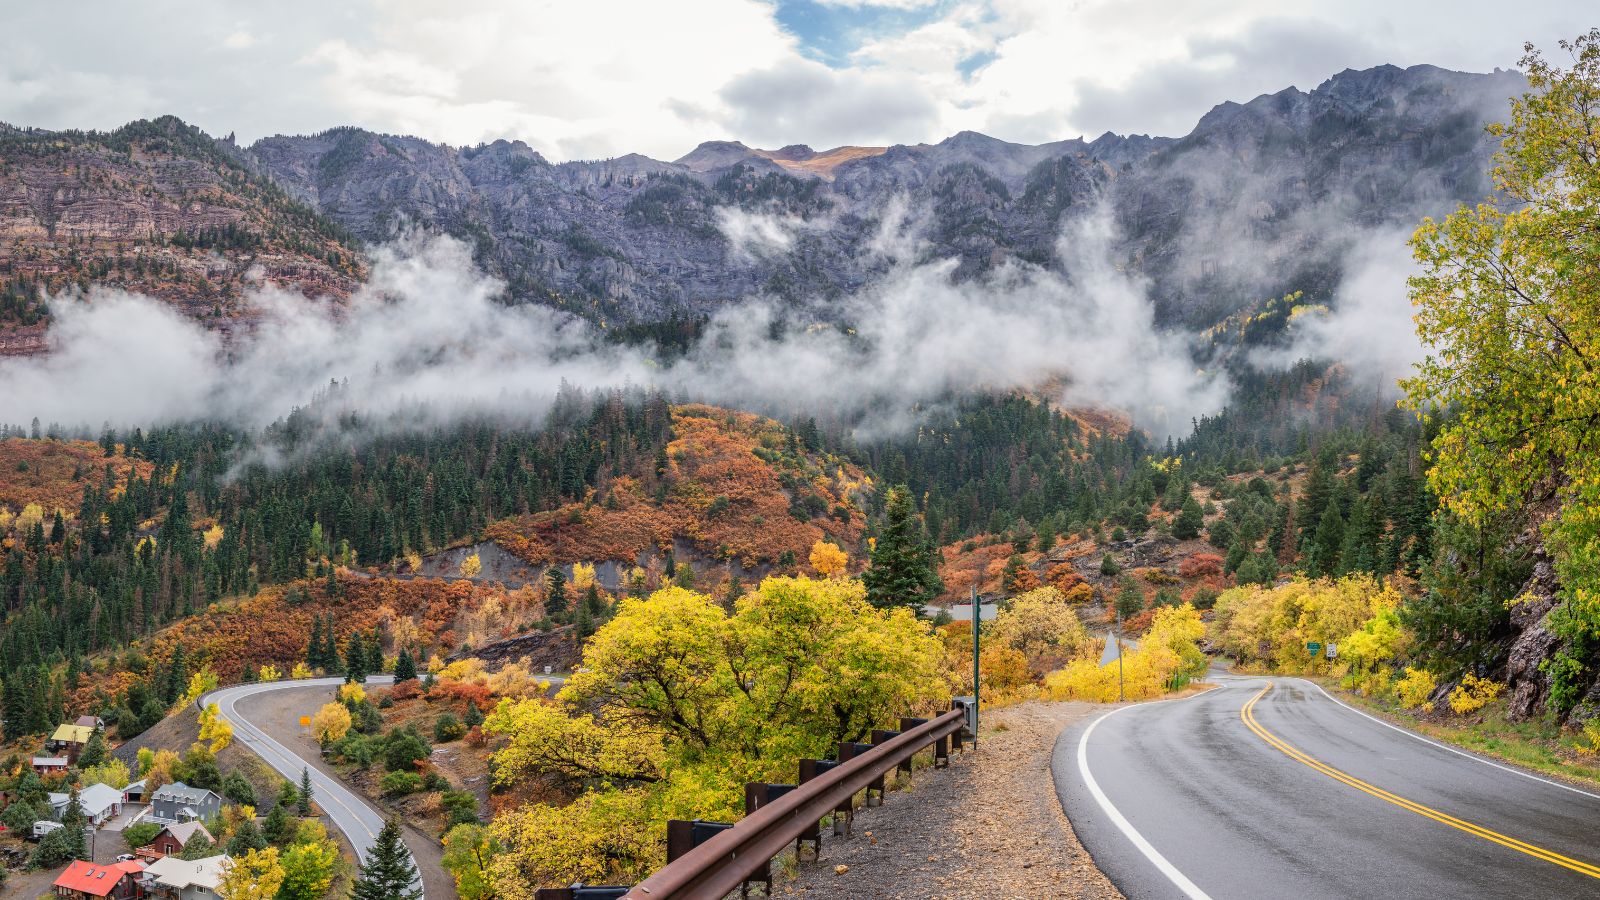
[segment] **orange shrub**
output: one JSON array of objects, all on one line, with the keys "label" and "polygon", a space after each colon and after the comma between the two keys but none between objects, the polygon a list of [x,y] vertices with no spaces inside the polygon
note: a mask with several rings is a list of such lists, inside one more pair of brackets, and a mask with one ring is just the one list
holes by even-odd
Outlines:
[{"label": "orange shrub", "polygon": [[1202,553],[1186,558],[1180,563],[1178,571],[1179,576],[1187,579],[1218,575],[1222,570],[1223,560],[1220,555],[1208,553]]}]

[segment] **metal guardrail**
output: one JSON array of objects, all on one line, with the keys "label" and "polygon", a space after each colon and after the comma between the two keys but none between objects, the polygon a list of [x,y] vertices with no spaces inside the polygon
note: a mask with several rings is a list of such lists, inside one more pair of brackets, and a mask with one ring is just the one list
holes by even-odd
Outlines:
[{"label": "metal guardrail", "polygon": [[950,711],[873,744],[870,750],[854,755],[755,809],[753,813],[705,840],[622,895],[626,900],[690,900],[694,898],[721,898],[748,880],[763,880],[769,863],[795,841],[813,836],[821,819],[842,810],[857,793],[875,784],[891,769],[908,765],[915,753],[936,744],[936,757],[944,758],[948,740],[970,722],[968,708],[959,704]]}]

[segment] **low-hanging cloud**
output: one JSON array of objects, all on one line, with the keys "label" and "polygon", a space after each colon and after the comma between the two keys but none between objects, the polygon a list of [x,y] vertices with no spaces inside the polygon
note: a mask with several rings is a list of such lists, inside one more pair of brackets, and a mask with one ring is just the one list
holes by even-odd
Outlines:
[{"label": "low-hanging cloud", "polygon": [[[956,280],[953,259],[895,263],[884,278],[832,308],[838,324],[794,325],[779,301],[757,298],[727,307],[711,320],[700,342],[672,363],[662,363],[648,349],[615,345],[584,321],[545,307],[499,303],[504,285],[474,267],[468,247],[447,237],[413,237],[376,252],[370,282],[341,306],[266,287],[248,298],[255,319],[228,341],[154,300],[105,289],[54,301],[50,354],[0,362],[0,422],[24,423],[34,417],[72,427],[127,426],[211,418],[257,428],[307,403],[332,381],[341,382],[337,409],[374,419],[426,408],[430,416],[491,415],[534,421],[542,415],[563,383],[589,388],[656,387],[678,397],[730,404],[785,415],[806,412],[852,421],[861,435],[893,433],[911,427],[937,405],[970,391],[1024,389],[1060,382],[1063,403],[1125,410],[1157,434],[1171,433],[1195,415],[1220,409],[1229,391],[1223,378],[1196,369],[1185,335],[1157,330],[1142,281],[1112,266],[1111,216],[1097,213],[1067,227],[1058,244],[1061,272],[1013,261],[976,280]],[[916,259],[914,225],[885,221],[899,259]],[[902,205],[890,207],[886,217],[905,216]]]},{"label": "low-hanging cloud", "polygon": [[1413,323],[1413,309],[1408,296],[1408,278],[1418,270],[1407,243],[1408,229],[1384,229],[1357,240],[1343,258],[1343,276],[1331,309],[1308,312],[1292,320],[1288,345],[1258,353],[1251,358],[1259,366],[1281,369],[1302,359],[1336,360],[1345,363],[1351,376],[1392,395],[1398,393],[1397,380],[1412,374],[1414,365],[1425,357],[1425,350]]}]

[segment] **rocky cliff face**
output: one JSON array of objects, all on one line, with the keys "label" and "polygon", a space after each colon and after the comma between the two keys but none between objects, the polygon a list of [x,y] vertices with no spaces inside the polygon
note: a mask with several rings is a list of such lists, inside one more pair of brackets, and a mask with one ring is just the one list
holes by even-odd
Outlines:
[{"label": "rocky cliff face", "polygon": [[168,300],[187,314],[231,329],[254,314],[244,299],[247,287],[258,282],[277,284],[313,296],[346,297],[366,273],[359,253],[341,240],[341,230],[307,206],[295,203],[272,182],[250,173],[235,149],[173,119],[136,123],[108,134],[0,131],[0,354],[23,354],[44,351],[47,310],[40,296],[96,283],[116,285]]},{"label": "rocky cliff face", "polygon": [[473,243],[480,264],[506,280],[510,301],[550,304],[611,325],[693,318],[758,293],[828,316],[828,304],[879,277],[889,264],[875,246],[890,216],[905,214],[929,255],[957,259],[956,278],[972,278],[1010,259],[1058,268],[1057,243],[1065,220],[1105,206],[1118,224],[1117,264],[1148,276],[1161,321],[1204,327],[1263,299],[1297,289],[1324,300],[1338,283],[1341,255],[1362,234],[1483,198],[1493,142],[1482,130],[1523,87],[1516,74],[1471,75],[1422,66],[1342,72],[1309,93],[1295,89],[1215,108],[1183,139],[1111,135],[1028,147],[965,131],[937,144],[764,150],[714,141],[671,163],[638,156],[553,164],[523,144],[507,141],[460,149],[345,127],[307,137],[273,137],[241,149],[166,118],[98,136],[0,130],[0,285],[0,352],[33,352],[43,347],[37,291],[93,281],[122,285],[170,300],[189,314],[229,327],[250,318],[240,299],[250,279],[260,277],[312,295],[345,296],[364,274],[354,245],[386,241],[410,227],[450,233]]},{"label": "rocky cliff face", "polygon": [[[640,321],[707,312],[757,292],[810,303],[857,289],[882,269],[866,252],[894,198],[901,198],[935,254],[959,259],[958,277],[971,277],[1010,257],[1052,266],[1063,220],[1107,201],[1122,231],[1121,263],[1150,276],[1162,319],[1207,326],[1242,305],[1297,288],[1324,295],[1337,284],[1339,257],[1360,234],[1386,225],[1401,226],[1488,194],[1485,174],[1494,145],[1482,126],[1500,118],[1523,82],[1517,74],[1471,75],[1426,67],[1341,72],[1309,93],[1292,88],[1245,103],[1219,105],[1182,139],[1110,135],[1027,147],[965,131],[937,144],[817,150],[798,145],[771,151],[712,141],[671,163],[639,157],[552,165],[522,144],[502,142],[461,150],[350,129],[260,141],[248,152],[278,183],[367,240],[381,240],[409,223],[474,239],[481,260],[508,280],[512,295],[598,317]],[[752,216],[764,217],[779,245],[749,244],[738,230]]]}]

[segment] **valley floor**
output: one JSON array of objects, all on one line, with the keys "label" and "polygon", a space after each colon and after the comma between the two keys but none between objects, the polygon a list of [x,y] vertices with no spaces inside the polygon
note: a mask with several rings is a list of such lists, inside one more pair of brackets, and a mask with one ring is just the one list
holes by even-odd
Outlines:
[{"label": "valley floor", "polygon": [[1106,708],[1098,704],[1030,702],[986,714],[978,753],[953,754],[950,768],[920,770],[907,789],[889,792],[884,806],[858,811],[851,838],[830,838],[827,828],[820,861],[801,863],[797,878],[778,888],[778,894],[835,897],[933,900],[1062,897],[1114,900],[1123,896],[1096,867],[1064,815],[1052,786],[1051,759],[1056,739],[1064,728]]}]

